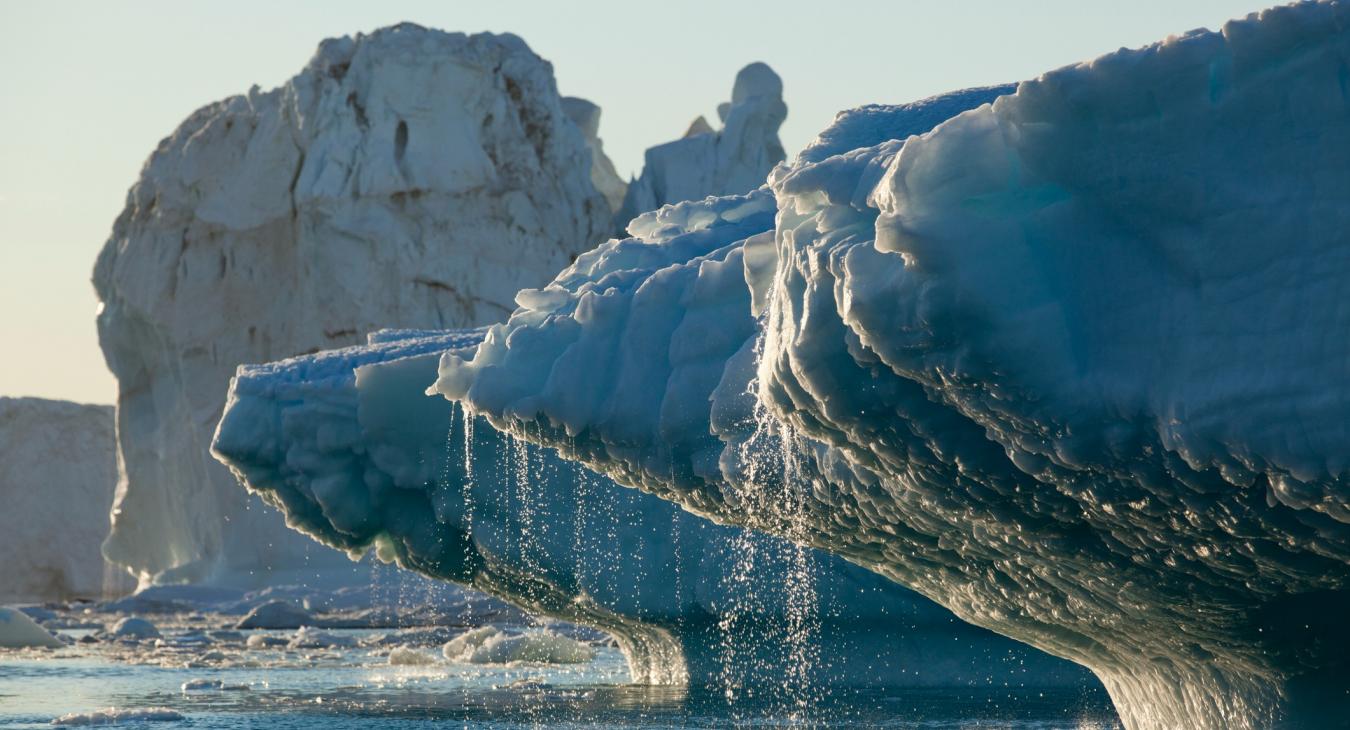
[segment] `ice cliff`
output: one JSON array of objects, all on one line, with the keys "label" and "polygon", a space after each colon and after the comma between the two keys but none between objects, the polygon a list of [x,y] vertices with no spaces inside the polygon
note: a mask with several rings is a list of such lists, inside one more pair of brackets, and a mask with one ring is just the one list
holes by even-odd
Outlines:
[{"label": "ice cliff", "polygon": [[622,233],[627,223],[639,215],[667,204],[713,196],[742,193],[760,186],[771,169],[786,157],[777,133],[787,114],[781,79],[765,63],[752,63],[738,72],[733,85],[732,100],[717,107],[723,128],[715,130],[700,116],[682,138],[646,150],[642,175],[631,183],[615,218],[615,228]]},{"label": "ice cliff", "polygon": [[[359,555],[372,548],[385,559],[428,576],[454,581],[518,604],[532,612],[599,628],[616,637],[628,658],[633,680],[642,683],[685,683],[734,695],[743,688],[804,698],[824,687],[1090,686],[1091,678],[1074,666],[968,624],[919,595],[839,558],[685,513],[672,503],[629,489],[467,417],[458,405],[425,395],[447,347],[466,352],[482,339],[482,329],[450,333],[388,332],[375,334],[373,344],[240,369],[213,448],[247,485],[286,512],[288,523],[333,547]],[[745,223],[753,227],[771,226],[772,208],[766,205]]]},{"label": "ice cliff", "polygon": [[0,603],[100,598],[104,588],[104,565],[100,546],[108,530],[108,514],[117,480],[112,407],[41,399],[0,397],[0,494],[5,502],[0,517]]},{"label": "ice cliff", "polygon": [[305,69],[278,89],[233,97],[198,110],[151,154],[98,260],[93,279],[102,303],[98,321],[101,346],[119,385],[117,425],[121,475],[105,554],[144,580],[264,580],[269,572],[336,567],[333,556],[283,528],[279,515],[259,507],[207,453],[230,376],[242,362],[259,362],[358,342],[379,327],[464,327],[499,321],[511,311],[517,290],[538,285],[609,233],[610,207],[593,186],[588,141],[563,111],[550,67],[515,36],[449,34],[408,25],[323,42]]},{"label": "ice cliff", "polygon": [[[855,114],[853,132],[827,131],[822,151],[775,170],[764,192],[668,207],[629,226],[635,238],[590,251],[543,289],[522,292],[509,323],[490,329],[477,349],[444,354],[437,389],[504,430],[698,512],[835,552],[916,589],[970,621],[1088,666],[1103,680],[1128,728],[1319,728],[1343,725],[1350,714],[1350,490],[1350,385],[1343,284],[1350,267],[1350,8],[1340,1],[1295,4],[1048,73],[921,136],[886,142]],[[767,209],[774,225],[749,224]]]}]

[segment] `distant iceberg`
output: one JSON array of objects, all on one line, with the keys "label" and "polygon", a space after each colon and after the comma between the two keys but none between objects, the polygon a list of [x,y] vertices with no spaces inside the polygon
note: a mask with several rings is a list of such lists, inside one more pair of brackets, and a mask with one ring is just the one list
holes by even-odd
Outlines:
[{"label": "distant iceberg", "polygon": [[0,397],[0,494],[5,497],[0,522],[0,603],[92,599],[129,587],[128,581],[107,580],[100,546],[107,532],[117,478],[113,408],[46,399]]},{"label": "distant iceberg", "polygon": [[641,214],[669,204],[712,196],[742,193],[759,186],[771,169],[786,158],[777,133],[788,112],[783,99],[783,81],[766,63],[751,63],[739,71],[734,81],[731,101],[720,104],[717,109],[722,126],[716,130],[701,116],[696,118],[682,138],[646,149],[644,156],[644,166],[640,176],[629,184],[615,218],[615,227],[622,236],[629,221]]},{"label": "distant iceberg", "polygon": [[163,140],[147,161],[99,257],[93,280],[101,303],[98,324],[101,348],[118,383],[117,440],[122,474],[104,553],[146,584],[191,581],[250,587],[351,572],[352,566],[285,529],[278,516],[250,499],[207,451],[230,377],[238,365],[364,342],[366,333],[386,327],[470,327],[500,321],[511,311],[516,290],[539,284],[610,233],[611,206],[594,187],[590,161],[600,141],[586,138],[564,109],[550,66],[515,35],[454,34],[406,24],[323,42],[303,70],[275,90],[254,89],[199,109]]}]

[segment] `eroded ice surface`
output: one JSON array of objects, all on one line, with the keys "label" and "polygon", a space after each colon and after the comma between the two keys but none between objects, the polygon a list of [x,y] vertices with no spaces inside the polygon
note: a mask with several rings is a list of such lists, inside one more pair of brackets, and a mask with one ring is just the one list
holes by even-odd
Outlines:
[{"label": "eroded ice surface", "polygon": [[[684,513],[671,503],[617,485],[521,440],[507,438],[440,398],[427,398],[426,388],[435,380],[440,353],[448,348],[467,352],[483,338],[483,330],[438,333],[378,332],[369,345],[240,369],[213,448],[248,485],[285,511],[289,524],[332,546],[358,555],[368,549],[422,574],[460,582],[542,614],[600,628],[618,638],[635,681],[714,687],[808,694],[826,686],[999,686],[1086,687],[1093,683],[1074,667],[968,625],[916,594],[847,562]],[[762,192],[736,201],[743,232],[772,225],[772,198]],[[657,246],[632,244],[631,254],[662,253]]]},{"label": "eroded ice surface", "polygon": [[407,24],[323,42],[306,68],[279,88],[235,96],[197,110],[152,153],[101,254],[93,278],[102,305],[98,320],[101,346],[118,383],[118,438],[123,470],[105,553],[144,581],[263,582],[344,569],[343,560],[284,529],[278,516],[247,497],[207,451],[230,376],[240,363],[264,361],[357,342],[379,327],[465,327],[499,321],[512,309],[516,290],[538,285],[609,233],[609,206],[592,185],[587,141],[562,108],[550,66],[515,36],[449,34]]},{"label": "eroded ice surface", "polygon": [[848,556],[939,601],[966,619],[1083,663],[1101,676],[1130,728],[1327,727],[1347,717],[1350,508],[1346,487],[1350,398],[1342,282],[1350,272],[1350,93],[1350,10],[1341,2],[1297,4],[1049,73],[924,135],[780,167],[769,180],[778,220],[759,237],[732,230],[747,200],[729,199],[677,206],[636,222],[637,238],[588,253],[543,290],[523,293],[508,325],[492,329],[475,352],[444,355],[438,388],[505,429],[698,512],[765,529]]}]

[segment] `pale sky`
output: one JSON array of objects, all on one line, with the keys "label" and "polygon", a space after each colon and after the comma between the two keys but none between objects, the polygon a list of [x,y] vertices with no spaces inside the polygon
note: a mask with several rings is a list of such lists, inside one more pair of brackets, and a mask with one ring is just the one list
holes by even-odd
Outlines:
[{"label": "pale sky", "polygon": [[679,136],[698,113],[715,120],[715,105],[729,98],[734,73],[751,60],[768,62],[784,79],[789,115],[780,135],[790,156],[829,123],[837,110],[872,102],[903,102],[954,89],[1031,78],[1043,71],[1201,26],[1212,28],[1260,7],[1259,0],[940,0],[734,2],[611,0],[496,0],[421,2],[286,2],[241,0],[212,4],[189,2],[0,2],[0,168],[0,393],[112,403],[117,389],[98,348],[91,274],[93,263],[148,153],[194,109],[257,85],[273,88],[301,69],[321,39],[408,21],[446,30],[514,32],[553,64],[561,93],[589,98],[603,108],[600,134],[621,175],[638,172],[644,148]]}]

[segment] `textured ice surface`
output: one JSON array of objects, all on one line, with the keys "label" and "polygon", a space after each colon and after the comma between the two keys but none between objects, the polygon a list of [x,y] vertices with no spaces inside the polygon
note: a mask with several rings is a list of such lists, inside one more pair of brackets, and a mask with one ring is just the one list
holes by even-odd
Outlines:
[{"label": "textured ice surface", "polygon": [[650,148],[645,152],[643,172],[628,187],[626,196],[615,220],[615,227],[622,231],[632,218],[666,204],[718,195],[737,194],[759,187],[772,167],[784,159],[785,154],[778,137],[778,130],[786,116],[782,81],[765,63],[752,63],[738,72],[733,88],[732,101],[720,105],[718,111],[723,127],[716,131],[701,117],[697,118],[683,138]]},{"label": "textured ice surface", "polygon": [[[842,560],[690,516],[668,502],[618,485],[474,421],[445,399],[426,397],[443,350],[473,348],[485,332],[478,330],[455,333],[381,332],[365,347],[321,353],[269,365],[241,368],[214,447],[249,486],[286,511],[288,523],[330,545],[356,554],[369,549],[421,573],[460,582],[543,614],[600,628],[618,637],[638,682],[724,686],[826,683],[834,685],[977,686],[993,682],[1018,686],[1086,686],[1091,680],[1071,666],[965,624],[922,597]],[[772,198],[762,192],[731,202],[746,232],[772,226]],[[633,256],[669,253],[659,247],[633,241],[606,247]],[[578,260],[597,267],[616,255],[596,252]],[[546,296],[543,292],[525,291],[521,300]],[[648,223],[673,217],[671,208]]]},{"label": "textured ice surface", "polygon": [[0,397],[0,493],[5,501],[0,516],[0,602],[14,602],[100,598],[104,587],[104,561],[99,548],[108,530],[108,514],[117,480],[112,407],[40,399]]},{"label": "textured ice surface", "polygon": [[633,240],[591,251],[541,291],[523,293],[508,325],[492,329],[475,352],[444,355],[438,388],[505,429],[698,512],[782,534],[847,556],[928,595],[964,618],[1085,664],[1101,677],[1130,728],[1328,727],[1344,724],[1349,709],[1350,509],[1346,486],[1350,414],[1343,279],[1350,273],[1350,30],[1350,10],[1340,2],[1297,4],[1049,73],[922,136],[839,153],[826,132],[820,150],[772,175],[777,217],[773,230],[755,237],[728,216],[748,202],[729,199],[677,206],[637,221]]},{"label": "textured ice surface", "polygon": [[403,25],[364,35],[325,40],[304,70],[277,89],[238,95],[200,109],[164,140],[150,157],[98,261],[93,280],[102,303],[98,321],[102,350],[119,383],[118,434],[122,473],[106,555],[145,580],[268,581],[277,575],[349,567],[282,527],[280,517],[249,499],[207,451],[230,377],[238,363],[270,360],[357,342],[378,327],[464,327],[498,321],[511,311],[516,290],[538,285],[610,231],[609,207],[591,182],[587,141],[563,111],[550,66],[515,36],[451,34]]}]

